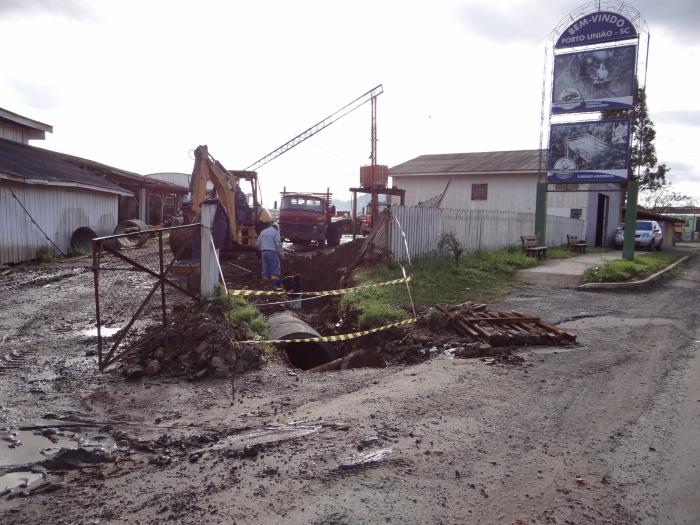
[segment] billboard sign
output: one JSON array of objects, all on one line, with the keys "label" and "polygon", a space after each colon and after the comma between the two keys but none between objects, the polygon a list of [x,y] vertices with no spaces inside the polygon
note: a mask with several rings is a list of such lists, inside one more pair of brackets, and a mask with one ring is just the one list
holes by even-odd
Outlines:
[{"label": "billboard sign", "polygon": [[614,182],[626,181],[628,177],[630,158],[629,152],[630,136],[630,119],[618,119],[614,120],[553,124],[550,128],[547,181],[551,183]]},{"label": "billboard sign", "polygon": [[552,105],[552,114],[559,114],[631,108],[633,104],[637,53],[637,45],[627,46],[556,55],[554,61]]},{"label": "billboard sign", "polygon": [[607,11],[598,11],[584,16],[575,21],[564,30],[555,43],[555,49],[560,49],[598,44],[636,38],[638,34],[633,24],[621,14]]}]

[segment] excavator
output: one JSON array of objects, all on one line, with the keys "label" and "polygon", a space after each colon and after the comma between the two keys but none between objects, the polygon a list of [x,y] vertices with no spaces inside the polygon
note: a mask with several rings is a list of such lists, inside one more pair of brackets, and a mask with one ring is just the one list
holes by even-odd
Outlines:
[{"label": "excavator", "polygon": [[[259,159],[244,170],[226,170],[220,162],[210,155],[206,145],[200,145],[195,150],[195,162],[190,183],[191,199],[191,208],[184,218],[186,223],[192,223],[199,212],[202,202],[211,196],[207,194],[207,182],[211,181],[214,189],[213,196],[218,198],[228,217],[231,244],[237,249],[255,249],[258,233],[272,222],[272,215],[258,201],[259,190],[256,170],[309,138],[328,126],[370,101],[376,101],[376,97],[384,91],[381,83],[312,126],[271,152]],[[192,232],[188,229],[172,231],[170,238],[170,244],[173,251],[186,259],[189,252],[185,245],[189,245]],[[249,182],[252,187],[253,202],[251,207],[240,186],[241,181]]]},{"label": "excavator", "polygon": [[[226,170],[222,164],[209,154],[207,145],[200,145],[195,150],[195,162],[190,183],[191,201],[183,211],[183,223],[194,223],[204,201],[211,198],[217,198],[227,215],[230,238],[226,240],[225,246],[237,249],[256,249],[257,234],[272,222],[272,216],[258,201],[258,187],[257,172],[248,170]],[[191,229],[173,230],[170,237],[170,247],[176,253],[181,253],[183,258],[190,258],[191,254],[189,248],[193,233]],[[242,181],[250,183],[253,201],[251,206],[241,186]],[[208,182],[212,183],[213,191],[207,191]]]}]

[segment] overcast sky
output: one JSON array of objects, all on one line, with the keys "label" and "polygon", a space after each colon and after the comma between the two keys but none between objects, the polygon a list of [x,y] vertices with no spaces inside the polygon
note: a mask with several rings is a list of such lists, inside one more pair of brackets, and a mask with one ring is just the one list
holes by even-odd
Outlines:
[{"label": "overcast sky", "polygon": [[[380,82],[386,91],[378,99],[378,162],[392,166],[422,154],[538,148],[539,142],[543,60],[546,38],[557,22],[583,2],[563,0],[478,0],[386,1],[270,0],[263,2],[148,0],[0,0],[0,29],[5,49],[0,80],[0,107],[55,126],[54,133],[36,145],[84,157],[143,174],[166,171],[191,172],[191,150],[202,143],[229,169],[242,169]],[[669,165],[674,188],[700,199],[700,73],[698,53],[700,49],[700,0],[640,0],[632,3],[646,18],[652,35],[647,84],[649,109],[656,126],[658,158]],[[359,166],[367,163],[370,152],[370,109],[368,104],[259,170],[265,203],[269,207],[282,190],[323,191],[328,185],[338,198],[349,199],[348,188],[359,183]]]}]

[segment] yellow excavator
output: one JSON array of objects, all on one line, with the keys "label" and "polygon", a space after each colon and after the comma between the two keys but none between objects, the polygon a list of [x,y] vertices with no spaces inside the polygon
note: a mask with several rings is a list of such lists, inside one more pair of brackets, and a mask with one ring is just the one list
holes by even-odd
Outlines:
[{"label": "yellow excavator", "polygon": [[[211,181],[214,189],[213,196],[217,197],[224,208],[228,217],[232,244],[237,247],[244,247],[255,248],[258,233],[272,222],[272,217],[268,210],[262,207],[258,201],[258,183],[256,171],[232,170],[227,170],[209,154],[206,144],[195,148],[195,163],[190,184],[190,188],[192,195],[192,213],[197,215],[202,202],[208,198],[207,191],[207,182]],[[249,202],[244,191],[240,186],[243,181],[251,184],[252,203]]]},{"label": "yellow excavator", "polygon": [[[256,172],[244,170],[226,170],[222,164],[210,155],[206,145],[200,145],[195,150],[195,162],[190,182],[191,201],[183,204],[183,224],[190,224],[198,222],[197,216],[204,201],[216,198],[225,211],[229,225],[230,238],[226,240],[225,246],[235,249],[256,249],[257,234],[272,222],[272,217],[268,210],[262,207],[258,200],[258,181]],[[190,229],[172,230],[170,237],[170,245],[173,252],[181,254],[180,258],[188,259],[192,257],[191,242],[198,237],[198,233]],[[252,203],[249,202],[241,185],[244,181],[251,185]],[[212,185],[214,190],[207,190],[209,181]]]}]

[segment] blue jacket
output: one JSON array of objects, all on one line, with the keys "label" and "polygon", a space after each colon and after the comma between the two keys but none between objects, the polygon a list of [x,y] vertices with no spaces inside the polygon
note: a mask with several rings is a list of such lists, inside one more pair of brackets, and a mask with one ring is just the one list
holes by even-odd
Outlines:
[{"label": "blue jacket", "polygon": [[257,239],[257,248],[261,251],[267,251],[282,252],[282,244],[278,230],[274,226],[269,226],[261,232]]}]

